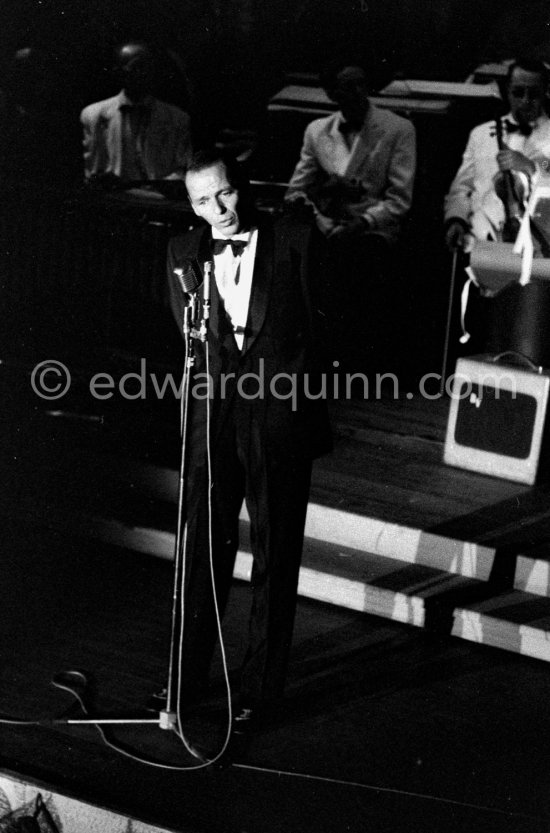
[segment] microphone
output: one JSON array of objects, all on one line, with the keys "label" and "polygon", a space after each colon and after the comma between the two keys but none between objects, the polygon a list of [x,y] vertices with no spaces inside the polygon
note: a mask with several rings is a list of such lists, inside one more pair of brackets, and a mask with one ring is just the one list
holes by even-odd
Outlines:
[{"label": "microphone", "polygon": [[189,294],[191,295],[196,292],[201,282],[199,269],[192,258],[184,261],[182,266],[174,269],[173,271],[177,279],[184,294]]},{"label": "microphone", "polygon": [[183,312],[182,326],[182,330],[184,337],[192,337],[197,315],[197,297],[196,293],[200,283],[198,264],[196,268],[193,259],[190,258],[183,261],[181,266],[173,269],[173,273],[177,279],[185,298],[185,304]]},{"label": "microphone", "polygon": [[183,261],[182,267],[178,267],[173,270],[182,291],[188,298],[185,310],[187,319],[184,323],[184,333],[190,333],[191,337],[198,338],[202,341],[206,340],[208,321],[210,313],[210,281],[213,265],[210,261],[205,262],[204,267],[202,316],[199,329],[195,329],[198,309],[197,291],[201,283],[202,275],[198,261],[192,257]]}]

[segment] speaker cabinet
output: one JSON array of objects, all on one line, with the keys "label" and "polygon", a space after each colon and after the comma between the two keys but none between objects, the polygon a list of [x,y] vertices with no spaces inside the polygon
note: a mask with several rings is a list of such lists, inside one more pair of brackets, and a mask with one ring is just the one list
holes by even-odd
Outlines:
[{"label": "speaker cabinet", "polygon": [[451,401],[444,450],[444,463],[489,475],[531,484],[543,473],[542,459],[546,457],[546,420],[550,385],[550,374],[547,370],[534,371],[491,361],[491,356],[478,356],[458,360],[452,382]]}]

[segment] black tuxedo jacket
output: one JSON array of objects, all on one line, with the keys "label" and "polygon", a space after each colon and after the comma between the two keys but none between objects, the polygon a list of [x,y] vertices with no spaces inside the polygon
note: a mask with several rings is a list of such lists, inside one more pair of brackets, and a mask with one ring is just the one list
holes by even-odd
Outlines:
[{"label": "black tuxedo jacket", "polygon": [[[215,449],[227,420],[232,419],[237,431],[246,430],[249,437],[264,444],[272,459],[292,457],[314,457],[331,449],[331,440],[321,374],[316,352],[315,306],[312,300],[307,278],[306,240],[303,230],[284,218],[277,220],[267,217],[258,219],[258,237],[249,309],[243,347],[239,350],[214,280],[211,281],[211,307],[208,340],[208,365],[205,344],[195,340],[196,362],[193,374],[191,405],[192,429],[203,427],[206,417],[206,372],[211,383],[211,435]],[[214,261],[210,249],[211,231],[209,226],[195,229],[170,241],[167,262],[170,305],[181,332],[185,297],[173,270],[191,260],[198,264],[202,273],[205,261]]]}]

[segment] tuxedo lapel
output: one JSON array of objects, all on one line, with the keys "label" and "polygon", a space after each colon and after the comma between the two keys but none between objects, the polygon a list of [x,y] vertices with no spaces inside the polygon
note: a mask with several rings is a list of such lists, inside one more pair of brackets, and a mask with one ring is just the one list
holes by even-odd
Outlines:
[{"label": "tuxedo lapel", "polygon": [[252,347],[264,323],[270,296],[275,261],[273,229],[271,223],[261,220],[258,224],[258,238],[254,266],[252,286],[245,337],[242,350],[243,354]]}]

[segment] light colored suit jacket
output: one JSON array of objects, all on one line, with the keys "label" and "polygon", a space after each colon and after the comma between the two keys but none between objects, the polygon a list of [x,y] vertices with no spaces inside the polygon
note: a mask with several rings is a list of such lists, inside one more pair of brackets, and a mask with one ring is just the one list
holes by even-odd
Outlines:
[{"label": "light colored suit jacket", "polygon": [[[392,241],[398,236],[402,222],[411,206],[416,165],[416,137],[414,127],[410,121],[391,112],[380,109],[371,103],[364,123],[351,149],[351,154],[339,129],[342,119],[341,112],[311,122],[306,129],[300,158],[290,182],[287,195],[299,193],[311,198],[322,213],[324,209],[316,201],[316,191],[328,182],[342,183],[344,197],[339,207],[349,216],[365,216],[375,231]],[[323,231],[322,223],[318,224]]]},{"label": "light colored suit jacket", "polygon": [[[137,148],[132,148],[131,153],[127,151],[128,133],[125,123],[127,117],[121,109],[129,102],[122,91],[117,96],[88,105],[82,112],[80,118],[83,129],[83,143],[85,174],[87,179],[94,174],[112,173],[120,177],[132,179],[136,177],[134,155]],[[171,175],[182,178],[191,157],[191,145],[189,116],[177,107],[150,97],[147,102],[150,109],[144,126],[140,133],[138,153],[139,165],[143,178],[151,180],[166,178]]]},{"label": "light colored suit jacket", "polygon": [[[499,240],[505,219],[504,205],[495,192],[495,177],[499,171],[496,159],[498,148],[494,120],[476,126],[470,134],[463,157],[462,162],[445,198],[444,205],[445,222],[457,218],[470,226],[473,237],[482,240]],[[539,168],[546,170],[550,159],[550,119],[545,114],[538,119],[530,136],[526,137],[519,132],[505,133],[503,137],[505,144],[513,150],[519,151],[536,163]],[[515,174],[521,178],[528,197],[531,184],[523,174]],[[506,119],[512,119],[509,114]]]}]

